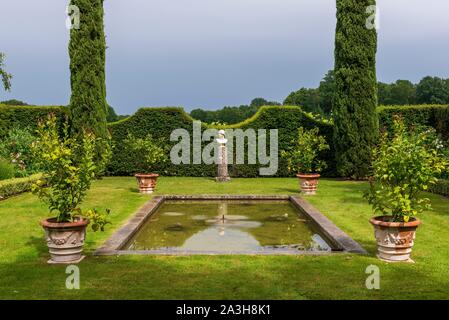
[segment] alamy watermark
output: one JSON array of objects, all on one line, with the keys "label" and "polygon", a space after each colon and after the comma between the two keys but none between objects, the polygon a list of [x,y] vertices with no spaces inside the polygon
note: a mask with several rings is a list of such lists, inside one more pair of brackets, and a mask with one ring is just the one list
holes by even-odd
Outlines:
[{"label": "alamy watermark", "polygon": [[79,290],[80,288],[80,271],[78,266],[74,265],[70,265],[66,267],[65,273],[68,274],[65,284],[66,284],[66,289],[71,290]]},{"label": "alamy watermark", "polygon": [[379,7],[376,5],[371,5],[366,8],[366,14],[368,14],[369,15],[367,19],[366,18],[365,26],[368,30],[372,30],[374,29],[379,30],[380,28],[380,14]]},{"label": "alamy watermark", "polygon": [[378,266],[374,265],[370,265],[366,268],[365,273],[369,275],[368,276],[365,281],[365,285],[368,290],[379,290],[380,288],[380,270]]},{"label": "alamy watermark", "polygon": [[77,29],[77,31],[80,27],[80,10],[78,6],[74,5],[68,5],[66,8],[66,12],[67,16],[66,21],[66,28],[69,29]]},{"label": "alamy watermark", "polygon": [[[278,129],[272,129],[268,130],[264,129],[253,130],[255,129],[225,129],[225,134],[227,141],[227,154],[228,164],[259,164],[266,167],[259,168],[259,174],[263,176],[275,175],[278,169]],[[189,131],[185,129],[175,129],[170,136],[170,141],[178,143],[172,147],[170,154],[171,162],[176,165],[185,164],[220,164],[220,160],[218,148],[219,144],[216,140],[218,133],[218,129],[207,129],[202,131],[200,121],[193,121],[192,138]],[[206,142],[210,142],[203,149],[202,145]]]}]

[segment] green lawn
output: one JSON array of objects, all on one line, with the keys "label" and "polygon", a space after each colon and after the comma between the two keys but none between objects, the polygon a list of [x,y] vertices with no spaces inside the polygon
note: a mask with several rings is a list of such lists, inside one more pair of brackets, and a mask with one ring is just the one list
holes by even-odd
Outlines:
[{"label": "green lawn", "polygon": [[[86,207],[110,208],[113,225],[104,233],[88,233],[86,245],[87,258],[80,264],[81,290],[69,290],[65,289],[65,266],[47,265],[48,253],[38,221],[48,216],[46,208],[32,194],[25,194],[0,202],[0,299],[248,299],[449,299],[449,199],[432,195],[434,211],[422,214],[423,225],[418,229],[413,256],[416,264],[388,264],[380,261],[374,257],[375,245],[372,228],[368,221],[373,212],[360,195],[366,187],[366,183],[322,180],[318,196],[306,198],[340,227],[369,251],[369,256],[363,256],[346,254],[325,256],[200,256],[178,257],[144,256],[92,257],[92,252],[128,219],[150,197],[137,194],[135,179],[131,178],[106,178],[95,183],[85,203]],[[293,194],[298,192],[298,182],[294,179],[235,179],[225,184],[218,184],[207,178],[161,178],[158,185],[157,194]],[[381,273],[380,290],[368,290],[365,286],[365,268],[371,264],[378,265]]]}]

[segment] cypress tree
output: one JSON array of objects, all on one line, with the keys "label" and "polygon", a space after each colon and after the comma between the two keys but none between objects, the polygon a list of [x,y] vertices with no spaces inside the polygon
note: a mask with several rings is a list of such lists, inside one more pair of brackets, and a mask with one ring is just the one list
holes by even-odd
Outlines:
[{"label": "cypress tree", "polygon": [[70,4],[79,8],[80,19],[79,28],[72,28],[70,34],[69,52],[70,60],[71,84],[70,113],[72,134],[77,135],[81,133],[83,128],[91,131],[100,139],[97,144],[96,151],[97,152],[96,161],[99,168],[99,173],[102,173],[110,154],[109,137],[106,120],[108,107],[106,100],[105,67],[105,54],[106,46],[103,17],[104,17],[103,0],[71,0]]},{"label": "cypress tree", "polygon": [[367,7],[377,4],[375,0],[337,0],[337,23],[335,41],[335,76],[336,90],[333,110],[334,124],[334,141],[336,153],[337,167],[339,174],[344,177],[363,178],[369,174],[372,147],[376,142],[378,135],[378,120],[376,111],[377,103],[376,59],[377,43],[377,33],[375,28],[367,28],[367,21],[372,13],[367,13]]}]

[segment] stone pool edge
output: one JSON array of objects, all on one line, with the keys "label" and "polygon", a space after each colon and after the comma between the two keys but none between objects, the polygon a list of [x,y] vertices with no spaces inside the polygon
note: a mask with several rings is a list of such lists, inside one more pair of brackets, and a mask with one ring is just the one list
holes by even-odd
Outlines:
[{"label": "stone pool edge", "polygon": [[[314,225],[336,249],[336,251],[326,252],[277,253],[254,253],[254,255],[325,255],[344,252],[348,253],[367,254],[367,251],[357,242],[350,237],[308,202],[305,199],[298,196],[278,195],[161,195],[155,196],[141,207],[137,212],[98,249],[94,253],[95,256],[108,255],[141,255],[145,254],[154,255],[226,255],[226,253],[207,252],[191,253],[159,251],[155,250],[148,252],[141,250],[121,250],[128,242],[139,230],[149,217],[151,217],[165,200],[290,200],[295,206],[295,207],[308,217]],[[239,254],[237,251],[231,254]],[[246,252],[245,255],[251,255]]]}]

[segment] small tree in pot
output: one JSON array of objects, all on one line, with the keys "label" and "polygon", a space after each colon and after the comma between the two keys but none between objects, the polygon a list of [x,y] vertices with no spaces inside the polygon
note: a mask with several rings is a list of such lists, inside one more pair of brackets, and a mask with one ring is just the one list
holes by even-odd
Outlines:
[{"label": "small tree in pot", "polygon": [[149,134],[144,138],[136,138],[133,134],[129,133],[127,138],[124,142],[128,151],[135,154],[135,160],[134,167],[137,173],[135,175],[138,182],[140,193],[145,194],[150,194],[154,191],[159,175],[155,173],[151,173],[155,165],[166,161],[167,159],[164,148],[162,147],[163,143],[155,139]]},{"label": "small tree in pot", "polygon": [[79,207],[91,185],[91,181],[95,178],[96,165],[93,161],[96,139],[92,133],[85,131],[81,141],[68,136],[68,124],[65,124],[60,136],[55,115],[50,115],[46,120],[38,122],[37,139],[31,146],[34,157],[42,171],[42,178],[33,185],[32,191],[48,204],[51,213],[56,213],[55,217],[44,220],[40,223],[45,230],[47,243],[51,256],[49,263],[76,263],[84,259],[82,255],[87,224],[91,223],[93,231],[104,230],[104,226],[109,223],[107,219],[108,209],[105,215],[94,209],[83,211]]},{"label": "small tree in pot", "polygon": [[328,150],[329,146],[323,136],[319,135],[319,128],[314,128],[308,131],[301,127],[300,126],[296,139],[292,142],[293,146],[289,149],[281,152],[282,157],[287,158],[288,168],[290,172],[296,172],[300,183],[301,191],[306,195],[312,195],[316,194],[317,186],[321,171],[326,168],[327,164],[322,160],[318,159],[318,155],[323,151]]},{"label": "small tree in pot", "polygon": [[441,151],[442,146],[436,139],[435,130],[407,130],[401,118],[397,117],[394,120],[394,129],[390,136],[388,132],[383,133],[380,144],[373,152],[374,158],[372,163],[373,175],[370,181],[371,188],[365,195],[375,212],[382,214],[369,220],[374,227],[378,248],[378,258],[392,262],[401,261],[409,261],[415,237],[416,230],[421,222],[414,216],[430,208],[430,199],[426,198],[422,191],[428,190],[429,186],[437,181],[437,177],[446,169],[447,163]]}]

